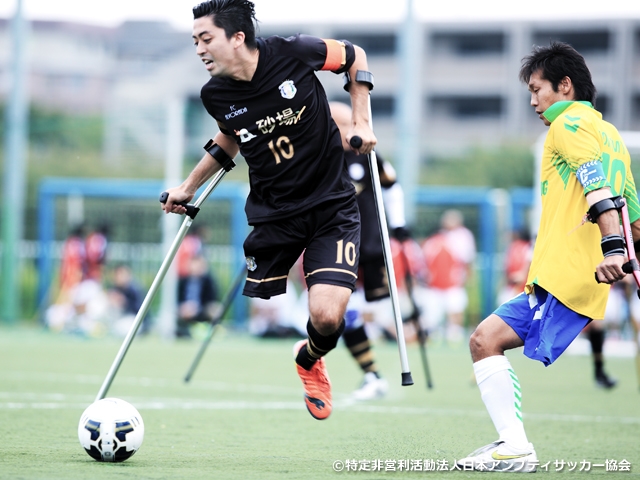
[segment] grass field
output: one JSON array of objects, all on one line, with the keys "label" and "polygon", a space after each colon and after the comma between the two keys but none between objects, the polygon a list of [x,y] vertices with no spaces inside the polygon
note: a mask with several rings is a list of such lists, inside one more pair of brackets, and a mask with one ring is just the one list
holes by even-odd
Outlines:
[{"label": "grass field", "polygon": [[[121,343],[119,339],[97,340],[55,335],[39,330],[0,328],[0,479],[215,479],[436,478],[464,478],[493,475],[509,478],[516,474],[492,474],[456,471],[390,471],[404,461],[431,460],[452,465],[454,460],[497,437],[472,380],[471,362],[465,346],[454,348],[432,344],[429,354],[435,389],[427,391],[416,345],[407,347],[415,385],[401,388],[398,353],[395,344],[376,343],[376,353],[380,369],[392,385],[385,399],[355,405],[348,396],[362,378],[343,345],[329,355],[327,362],[334,390],[334,412],[327,421],[314,421],[303,406],[301,386],[291,356],[292,341],[255,339],[231,332],[219,331],[189,385],[182,380],[200,344],[197,340],[171,343],[152,338],[136,338],[108,394],[131,402],[140,411],[145,423],[145,437],[142,447],[131,459],[119,464],[97,463],[84,452],[77,439],[77,424],[83,410],[92,403]],[[566,356],[547,369],[516,351],[508,354],[522,384],[525,425],[542,464],[552,462],[537,474],[581,479],[588,475],[640,476],[640,397],[632,358],[609,358],[608,370],[621,381],[615,391],[596,390],[591,377],[591,363],[587,356]],[[365,460],[382,462],[382,472],[333,471],[334,461],[354,460],[357,467],[367,466]],[[595,466],[609,460],[630,462],[630,472],[611,471]],[[556,462],[573,462],[557,472]],[[586,462],[592,463],[591,472],[579,471],[586,468]]]}]

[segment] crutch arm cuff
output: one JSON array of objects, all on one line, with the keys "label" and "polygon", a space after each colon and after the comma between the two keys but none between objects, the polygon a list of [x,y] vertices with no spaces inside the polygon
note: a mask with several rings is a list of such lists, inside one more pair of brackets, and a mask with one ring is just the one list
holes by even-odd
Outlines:
[{"label": "crutch arm cuff", "polygon": [[593,223],[597,223],[597,220],[600,215],[605,212],[614,209],[620,211],[625,204],[625,202],[621,196],[615,196],[613,197],[607,198],[599,201],[593,204],[589,209],[587,213],[587,219]]},{"label": "crutch arm cuff", "polygon": [[[366,84],[371,92],[374,87],[374,78],[372,73],[367,71],[361,70],[356,70],[355,82],[360,83]],[[348,72],[345,72],[344,77],[344,84],[343,86],[344,90],[348,92],[350,88],[352,80]]]},{"label": "crutch arm cuff", "polygon": [[231,171],[235,166],[233,159],[216,143],[211,138],[203,148],[221,165],[226,172]]}]

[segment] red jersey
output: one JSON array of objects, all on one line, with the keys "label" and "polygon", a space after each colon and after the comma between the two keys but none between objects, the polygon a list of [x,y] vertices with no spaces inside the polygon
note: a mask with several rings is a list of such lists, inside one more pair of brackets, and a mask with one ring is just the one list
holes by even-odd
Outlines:
[{"label": "red jersey", "polygon": [[468,266],[475,256],[475,242],[470,231],[463,227],[452,230],[440,232],[428,238],[423,242],[422,249],[425,256],[429,277],[428,285],[433,288],[444,289],[464,286],[467,278]]},{"label": "red jersey", "polygon": [[178,276],[181,278],[188,276],[189,272],[189,263],[191,259],[201,254],[203,249],[202,241],[198,236],[187,234],[184,238],[176,254],[175,260],[176,262]]}]

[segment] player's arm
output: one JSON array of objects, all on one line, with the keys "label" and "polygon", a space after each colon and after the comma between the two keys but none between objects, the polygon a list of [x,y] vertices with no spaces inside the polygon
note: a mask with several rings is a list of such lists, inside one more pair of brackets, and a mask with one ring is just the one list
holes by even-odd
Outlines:
[{"label": "player's arm", "polygon": [[396,180],[396,174],[395,170],[391,164],[377,156],[378,164],[378,168],[382,190],[382,194],[387,220],[388,226],[394,238],[400,242],[404,242],[412,237],[411,231],[407,228],[404,205],[404,191],[402,187]]},{"label": "player's arm", "polygon": [[370,90],[374,87],[372,83],[358,81],[362,74],[358,76],[358,71],[369,73],[367,59],[365,51],[360,46],[354,45],[355,55],[355,59],[348,71],[350,81],[348,89],[351,101],[352,109],[352,121],[351,128],[346,136],[348,143],[353,136],[359,136],[362,140],[362,144],[360,148],[355,151],[361,154],[369,154],[378,142],[370,126],[369,96]]},{"label": "player's arm", "polygon": [[228,159],[232,159],[237,155],[239,148],[235,141],[231,136],[218,132],[211,143],[210,141],[205,148],[206,152],[200,161],[181,185],[166,190],[168,197],[166,203],[161,204],[165,213],[185,214],[187,209],[183,206],[178,204],[178,202],[187,202],[191,200],[197,191],[207,180],[221,169]]},{"label": "player's arm", "polygon": [[588,205],[588,219],[593,223],[598,225],[601,236],[601,247],[604,258],[596,268],[596,276],[599,281],[610,284],[622,279],[625,275],[622,269],[625,259],[624,239],[621,234],[619,211],[620,207],[620,197],[614,196],[609,182],[605,173],[602,160],[603,154],[598,140],[599,134],[593,127],[587,124],[582,125],[574,132],[570,132],[561,124],[554,124],[554,138],[558,149],[567,160],[569,166],[582,186],[585,198]]},{"label": "player's arm", "polygon": [[[624,278],[625,274],[622,269],[622,266],[626,260],[623,239],[620,234],[620,221],[618,209],[612,208],[597,214],[596,221],[601,233],[602,239],[601,244],[603,252],[604,258],[600,264],[596,267],[596,274],[600,282],[611,284]],[[609,187],[605,187],[589,192],[585,197],[589,206],[590,217],[595,218],[594,212],[598,210],[599,206],[605,205],[614,198]]]},{"label": "player's arm", "polygon": [[376,157],[379,176],[381,185],[383,189],[387,189],[392,187],[396,184],[397,180],[397,174],[394,168],[390,163],[386,161],[376,152]]}]

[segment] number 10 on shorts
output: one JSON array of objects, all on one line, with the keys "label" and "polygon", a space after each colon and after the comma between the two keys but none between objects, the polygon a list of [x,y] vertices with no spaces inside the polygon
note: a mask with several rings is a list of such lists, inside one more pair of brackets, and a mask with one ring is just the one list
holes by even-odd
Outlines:
[{"label": "number 10 on shorts", "polygon": [[356,248],[354,242],[347,242],[345,246],[344,240],[340,240],[336,242],[337,244],[337,251],[336,264],[342,264],[344,259],[349,266],[354,266],[356,259]]}]

